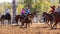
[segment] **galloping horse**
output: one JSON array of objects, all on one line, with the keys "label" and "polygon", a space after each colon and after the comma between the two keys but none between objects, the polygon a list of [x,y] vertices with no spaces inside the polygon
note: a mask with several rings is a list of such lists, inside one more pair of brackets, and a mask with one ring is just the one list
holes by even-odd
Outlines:
[{"label": "galloping horse", "polygon": [[27,27],[27,24],[30,28],[30,23],[32,22],[31,18],[28,16],[23,19],[21,19],[21,27],[24,26],[25,22],[26,23],[25,27]]},{"label": "galloping horse", "polygon": [[52,25],[51,26],[53,19],[52,15],[45,12],[43,12],[43,16],[45,19],[48,25],[49,25],[48,23],[50,22],[50,25],[51,27]]},{"label": "galloping horse", "polygon": [[[16,15],[15,20],[18,25],[18,22],[19,18],[21,22],[21,19],[25,18],[20,15]],[[35,12],[31,12],[33,13],[29,14],[30,18],[32,18],[37,15],[36,14]]]},{"label": "galloping horse", "polygon": [[26,27],[25,25],[26,28],[28,24],[29,28],[31,23],[32,25],[32,20],[35,15],[36,17],[36,13],[35,12],[31,12],[33,13],[27,15],[24,19],[21,20],[21,28],[24,24],[25,23],[26,23]]},{"label": "galloping horse", "polygon": [[26,15],[28,16],[22,17],[21,15],[17,15],[15,18],[17,25],[18,23],[19,18],[20,20],[21,24],[21,28],[24,24],[25,22],[26,24],[26,28],[28,23],[29,25],[31,23],[32,25],[32,20],[31,19],[33,18],[36,13],[34,11],[33,13]]},{"label": "galloping horse", "polygon": [[1,24],[4,24],[4,20],[8,20],[8,25],[11,24],[11,15],[9,14],[5,15],[2,15],[1,18]]},{"label": "galloping horse", "polygon": [[27,24],[31,23],[31,20],[29,19],[30,15],[27,15],[27,16],[23,18],[21,15],[17,15],[15,18],[17,24],[18,26],[18,21],[20,18],[21,26],[21,27],[25,25],[23,24],[26,23],[26,26],[27,28]]},{"label": "galloping horse", "polygon": [[21,15],[16,15],[15,20],[18,26],[18,21],[21,17]]},{"label": "galloping horse", "polygon": [[53,15],[55,24],[51,27],[54,28],[52,27],[57,26],[58,22],[60,22],[60,14],[57,13],[59,12],[54,12]]}]

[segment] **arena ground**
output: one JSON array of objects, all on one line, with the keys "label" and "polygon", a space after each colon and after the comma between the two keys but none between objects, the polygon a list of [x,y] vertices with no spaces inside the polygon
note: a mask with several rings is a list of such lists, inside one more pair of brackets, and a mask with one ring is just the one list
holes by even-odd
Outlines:
[{"label": "arena ground", "polygon": [[20,28],[20,26],[11,25],[7,26],[7,25],[0,26],[0,34],[60,34],[60,25],[57,25],[59,26],[52,28],[54,29],[50,29],[50,28],[47,24],[41,23],[35,23],[30,26],[32,27],[24,28]]}]

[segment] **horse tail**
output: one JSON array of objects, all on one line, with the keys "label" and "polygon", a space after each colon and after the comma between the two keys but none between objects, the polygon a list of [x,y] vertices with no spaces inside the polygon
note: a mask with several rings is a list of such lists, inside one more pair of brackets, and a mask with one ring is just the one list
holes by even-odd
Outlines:
[{"label": "horse tail", "polygon": [[4,15],[3,16],[2,14],[1,19],[4,19]]}]

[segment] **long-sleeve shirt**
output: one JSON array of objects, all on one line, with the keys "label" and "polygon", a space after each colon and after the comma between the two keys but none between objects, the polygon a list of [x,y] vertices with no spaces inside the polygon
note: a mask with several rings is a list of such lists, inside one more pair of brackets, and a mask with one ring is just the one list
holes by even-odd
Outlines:
[{"label": "long-sleeve shirt", "polygon": [[29,14],[30,12],[30,10],[28,9],[26,9],[26,13]]},{"label": "long-sleeve shirt", "polygon": [[25,12],[25,10],[23,8],[21,13],[24,14]]},{"label": "long-sleeve shirt", "polygon": [[60,8],[55,9],[58,11],[56,12],[60,12]]},{"label": "long-sleeve shirt", "polygon": [[5,14],[10,13],[10,12],[9,8],[8,11],[6,8],[5,13]]}]

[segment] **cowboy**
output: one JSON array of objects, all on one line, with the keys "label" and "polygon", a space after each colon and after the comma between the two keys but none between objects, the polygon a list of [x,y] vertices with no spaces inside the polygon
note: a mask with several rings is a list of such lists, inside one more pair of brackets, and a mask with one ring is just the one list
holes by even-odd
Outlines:
[{"label": "cowboy", "polygon": [[10,11],[7,7],[5,10],[5,17],[11,16],[10,15]]},{"label": "cowboy", "polygon": [[7,8],[5,11],[5,15],[9,15],[8,14],[10,15],[10,10]]},{"label": "cowboy", "polygon": [[7,8],[5,11],[5,15],[8,14],[10,14],[10,10]]},{"label": "cowboy", "polygon": [[55,11],[55,6],[52,6],[51,9],[51,11],[49,12],[54,13]]},{"label": "cowboy", "polygon": [[21,12],[22,17],[26,16],[24,15],[25,13],[24,7]]},{"label": "cowboy", "polygon": [[30,14],[30,8],[29,10],[27,6],[25,13],[26,11],[26,15]]},{"label": "cowboy", "polygon": [[56,10],[59,15],[60,15],[60,4]]}]

